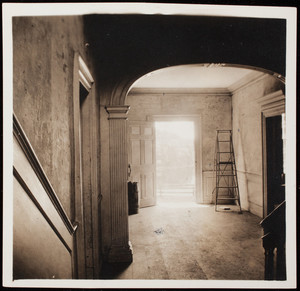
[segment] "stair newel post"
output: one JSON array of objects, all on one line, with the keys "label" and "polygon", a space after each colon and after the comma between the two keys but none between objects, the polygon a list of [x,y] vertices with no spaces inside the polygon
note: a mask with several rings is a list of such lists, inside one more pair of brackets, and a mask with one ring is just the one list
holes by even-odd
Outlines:
[{"label": "stair newel post", "polygon": [[286,278],[286,264],[285,257],[286,259],[285,247],[285,243],[284,241],[280,241],[278,244],[276,253],[277,257],[276,270],[276,279],[279,280],[285,280]]},{"label": "stair newel post", "polygon": [[262,237],[264,251],[265,259],[265,280],[273,280],[274,278],[274,251],[275,247],[274,242],[274,238],[272,234],[270,233],[268,233]]}]

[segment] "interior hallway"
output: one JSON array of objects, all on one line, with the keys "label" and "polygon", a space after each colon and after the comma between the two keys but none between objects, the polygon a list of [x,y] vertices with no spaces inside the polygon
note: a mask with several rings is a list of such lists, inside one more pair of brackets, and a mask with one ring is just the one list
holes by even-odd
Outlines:
[{"label": "interior hallway", "polygon": [[115,266],[103,266],[103,278],[110,279],[179,279],[186,280],[190,279],[201,280],[264,280],[264,256],[261,239],[262,231],[259,225],[260,218],[248,212],[241,214],[234,212],[215,212],[213,205],[203,205],[195,204],[190,197],[168,196],[159,197],[157,206],[139,209],[139,213],[129,216],[130,240],[133,247],[133,262],[128,266],[115,265]]}]

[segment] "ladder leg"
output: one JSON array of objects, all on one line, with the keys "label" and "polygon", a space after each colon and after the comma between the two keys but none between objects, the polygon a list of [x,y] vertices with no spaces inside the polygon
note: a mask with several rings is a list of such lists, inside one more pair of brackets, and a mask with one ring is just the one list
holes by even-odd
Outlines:
[{"label": "ladder leg", "polygon": [[217,207],[218,191],[218,173],[219,175],[218,170],[218,152],[219,148],[218,139],[218,131],[216,136],[215,153],[215,159],[214,163],[216,179],[215,197],[215,211],[217,211]]},{"label": "ladder leg", "polygon": [[216,186],[215,191],[216,189],[215,193],[216,197],[215,195],[215,211],[217,211],[218,194],[218,192],[219,189],[218,188],[219,184],[218,177],[219,174],[217,164],[216,165]]},{"label": "ladder leg", "polygon": [[233,169],[236,181],[236,184],[237,198],[239,209],[239,214],[242,214],[242,210],[240,200],[240,196],[238,182],[237,172],[235,160],[234,150],[233,145],[232,135],[231,133],[230,137],[232,148],[233,165]]}]

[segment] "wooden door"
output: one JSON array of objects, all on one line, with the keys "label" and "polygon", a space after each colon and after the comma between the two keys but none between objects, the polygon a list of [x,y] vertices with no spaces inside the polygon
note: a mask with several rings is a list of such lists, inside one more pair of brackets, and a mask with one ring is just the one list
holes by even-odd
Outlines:
[{"label": "wooden door", "polygon": [[130,172],[129,177],[129,181],[138,183],[139,199],[139,207],[145,207],[156,205],[156,169],[155,146],[155,128],[153,122],[137,121],[128,121],[128,153]]}]

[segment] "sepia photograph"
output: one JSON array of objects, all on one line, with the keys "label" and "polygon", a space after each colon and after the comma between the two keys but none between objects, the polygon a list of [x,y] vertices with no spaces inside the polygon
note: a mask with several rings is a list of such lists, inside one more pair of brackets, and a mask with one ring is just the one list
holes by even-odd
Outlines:
[{"label": "sepia photograph", "polygon": [[109,288],[296,288],[296,43],[297,11],[295,7],[271,6],[144,3],[3,3],[3,272],[3,287]]}]

